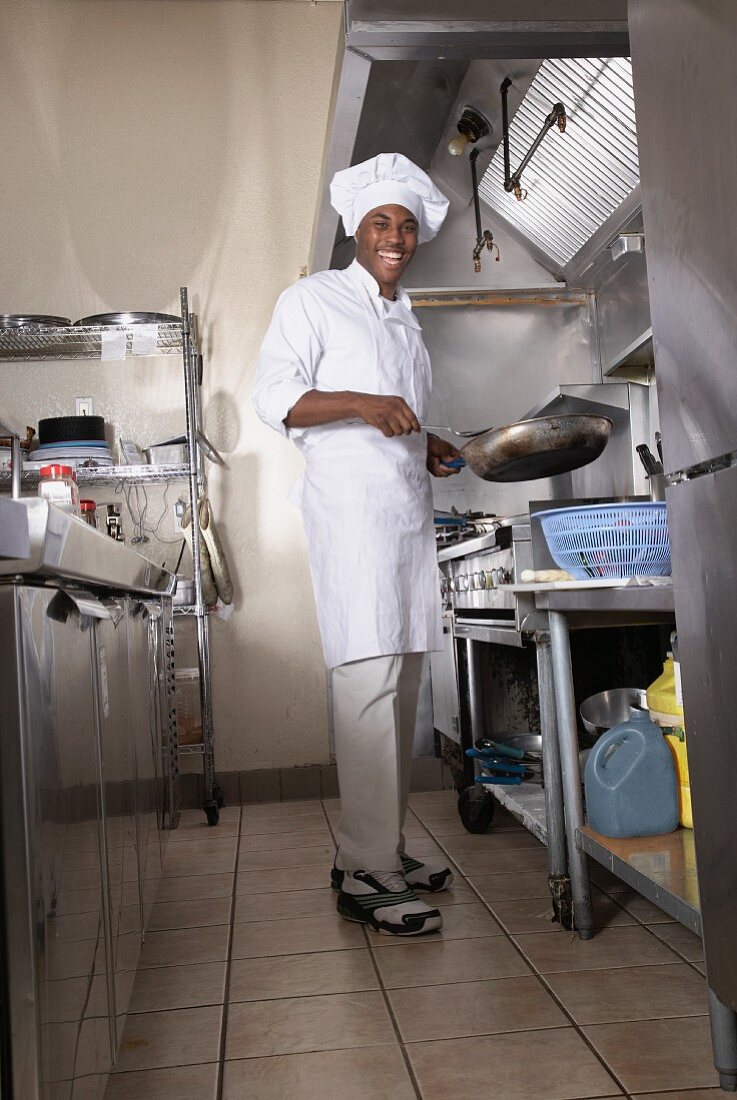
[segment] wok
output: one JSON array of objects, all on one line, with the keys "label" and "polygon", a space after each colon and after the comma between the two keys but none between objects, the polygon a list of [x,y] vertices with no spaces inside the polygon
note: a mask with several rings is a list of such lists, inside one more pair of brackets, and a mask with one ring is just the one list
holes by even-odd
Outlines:
[{"label": "wok", "polygon": [[[601,415],[577,413],[542,417],[519,422],[500,428],[492,428],[477,434],[461,448],[462,459],[476,475],[485,480],[499,482],[518,482],[550,477],[577,469],[597,459],[602,453],[610,438],[612,422],[609,418]],[[457,435],[465,435],[443,426],[424,425],[434,430],[449,430]],[[449,466],[462,465],[459,460]]]}]

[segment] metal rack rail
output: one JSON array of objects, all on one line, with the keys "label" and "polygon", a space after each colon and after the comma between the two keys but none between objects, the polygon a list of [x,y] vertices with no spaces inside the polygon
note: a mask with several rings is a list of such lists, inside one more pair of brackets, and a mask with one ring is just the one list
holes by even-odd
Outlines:
[{"label": "metal rack rail", "polygon": [[[202,754],[205,794],[203,809],[210,825],[217,824],[223,797],[215,776],[211,669],[208,612],[202,597],[199,502],[205,492],[206,480],[201,456],[197,441],[201,418],[200,390],[204,363],[199,349],[195,314],[190,314],[187,287],[180,289],[181,323],[161,323],[157,325],[155,348],[139,339],[141,326],[72,326],[60,328],[35,328],[0,332],[0,361],[33,361],[89,359],[102,360],[107,334],[126,337],[124,357],[182,354],[185,396],[187,463],[179,465],[83,467],[77,469],[78,484],[103,485],[120,482],[145,483],[184,480],[188,482],[192,521],[192,549],[195,596],[195,604],[172,611],[196,618],[197,642],[203,739],[201,745],[179,746],[179,753]],[[38,471],[29,470],[22,473],[20,483],[32,485],[38,481]],[[0,484],[12,482],[10,471],[0,471]]]}]

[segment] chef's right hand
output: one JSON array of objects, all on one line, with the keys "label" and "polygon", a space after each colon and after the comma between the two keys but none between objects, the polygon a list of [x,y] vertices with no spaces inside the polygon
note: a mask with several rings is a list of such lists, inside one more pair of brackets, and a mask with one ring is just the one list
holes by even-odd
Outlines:
[{"label": "chef's right hand", "polygon": [[361,394],[357,406],[357,412],[364,422],[378,429],[387,437],[402,435],[408,435],[421,430],[421,426],[415,414],[401,396],[389,396],[366,394]]}]

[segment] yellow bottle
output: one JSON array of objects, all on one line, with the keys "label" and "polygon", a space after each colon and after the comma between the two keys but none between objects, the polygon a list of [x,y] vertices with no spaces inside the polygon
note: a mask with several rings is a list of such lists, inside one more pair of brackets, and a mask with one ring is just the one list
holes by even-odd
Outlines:
[{"label": "yellow bottle", "polygon": [[647,689],[647,702],[651,719],[661,726],[674,758],[679,788],[679,813],[681,825],[693,829],[689,775],[686,746],[686,737],[683,706],[677,702],[676,683],[676,672],[672,654],[668,654],[661,676]]}]

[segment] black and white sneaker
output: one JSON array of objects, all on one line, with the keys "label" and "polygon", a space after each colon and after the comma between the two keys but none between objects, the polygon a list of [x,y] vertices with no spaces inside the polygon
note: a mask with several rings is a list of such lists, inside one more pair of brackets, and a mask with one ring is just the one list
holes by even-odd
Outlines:
[{"label": "black and white sneaker", "polygon": [[[401,875],[409,886],[419,890],[430,892],[439,892],[446,889],[452,884],[454,877],[452,869],[447,863],[436,861],[423,862],[405,854],[400,854],[402,868]],[[341,890],[345,872],[334,865],[331,871],[331,887],[336,890]]]},{"label": "black and white sneaker", "polygon": [[438,861],[430,861],[424,862],[405,854],[401,854],[402,874],[407,884],[415,889],[435,893],[446,889],[452,884],[454,877],[452,869],[447,863]]},{"label": "black and white sneaker", "polygon": [[337,912],[346,919],[369,925],[377,932],[388,935],[413,936],[439,930],[442,926],[442,917],[438,909],[430,907],[420,900],[398,872],[373,872],[358,870],[354,872],[344,872],[337,904]]}]

